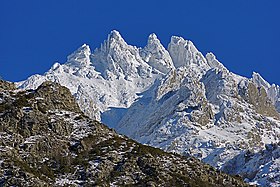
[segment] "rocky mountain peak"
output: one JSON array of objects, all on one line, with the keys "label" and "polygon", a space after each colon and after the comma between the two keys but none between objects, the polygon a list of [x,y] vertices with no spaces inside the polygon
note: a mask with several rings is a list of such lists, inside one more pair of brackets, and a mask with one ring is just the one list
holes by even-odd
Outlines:
[{"label": "rocky mountain peak", "polygon": [[211,52],[209,53],[207,53],[206,56],[205,55],[208,65],[212,68],[216,68],[220,70],[227,71],[228,71],[224,66],[224,65],[217,60],[215,55]]},{"label": "rocky mountain peak", "polygon": [[160,42],[156,34],[155,33],[151,33],[148,38],[148,45],[151,44],[155,43],[159,44]]},{"label": "rocky mountain peak", "polygon": [[200,69],[207,69],[207,65],[206,60],[202,54],[202,53],[199,52],[192,42],[181,37],[176,36],[172,36],[171,39],[171,41],[168,46],[168,50],[171,57],[176,68],[180,67],[185,66],[191,67],[191,64],[194,65]]},{"label": "rocky mountain peak", "polygon": [[150,68],[143,60],[140,56],[138,48],[127,44],[118,31],[113,30],[109,35],[108,38],[101,46],[101,47],[95,50],[92,56],[92,61],[94,62],[94,66],[97,71],[100,72],[105,79],[112,79],[124,77],[126,79],[134,78],[139,77],[149,77],[151,72]]},{"label": "rocky mountain peak", "polygon": [[266,90],[270,88],[271,86],[267,81],[263,79],[263,78],[259,73],[253,72],[252,76],[252,80],[257,86],[258,87],[264,87]]},{"label": "rocky mountain peak", "polygon": [[161,43],[160,41],[154,33],[153,33],[149,35],[147,44],[140,52],[140,54],[144,61],[157,70],[165,74],[169,72],[171,69],[175,69],[171,58],[168,51],[167,51]]},{"label": "rocky mountain peak", "polygon": [[84,44],[75,51],[67,57],[67,64],[73,66],[81,67],[85,66],[89,66],[91,63],[90,59],[91,51],[89,46],[85,44]]},{"label": "rocky mountain peak", "polygon": [[251,79],[254,84],[260,89],[264,89],[268,97],[272,103],[275,107],[279,114],[280,112],[280,88],[279,86],[274,84],[270,85],[259,73],[253,72],[252,77]]},{"label": "rocky mountain peak", "polygon": [[124,41],[124,40],[119,32],[120,31],[114,30],[112,30],[108,36],[108,41],[116,40],[117,41]]},{"label": "rocky mountain peak", "polygon": [[128,45],[119,32],[115,30],[111,31],[107,38],[101,46],[100,50],[101,50],[110,54],[115,52],[121,48],[125,48],[129,46]]}]

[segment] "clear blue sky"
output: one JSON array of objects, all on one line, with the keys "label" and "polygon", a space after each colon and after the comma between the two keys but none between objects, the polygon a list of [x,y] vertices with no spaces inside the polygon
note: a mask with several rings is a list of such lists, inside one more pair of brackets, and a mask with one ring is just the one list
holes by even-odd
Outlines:
[{"label": "clear blue sky", "polygon": [[119,0],[39,0],[3,0],[0,4],[0,76],[7,80],[14,81],[24,80],[29,76],[36,73],[44,74],[56,60],[64,64],[67,55],[84,43],[90,44],[92,50],[100,45],[110,31],[114,29],[119,30],[127,42],[139,46],[145,46],[149,34],[155,32],[166,47],[172,35],[178,35],[191,40],[203,54],[212,50],[217,57],[229,70],[245,76],[250,77],[253,71],[258,72],[271,83],[280,84],[279,74],[280,60],[280,0],[236,0],[232,1],[220,0],[156,0],[143,0],[139,1]]}]

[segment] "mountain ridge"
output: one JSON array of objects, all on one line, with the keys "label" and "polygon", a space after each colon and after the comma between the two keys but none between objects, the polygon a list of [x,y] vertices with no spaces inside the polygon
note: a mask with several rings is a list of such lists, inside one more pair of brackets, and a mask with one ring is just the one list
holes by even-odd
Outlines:
[{"label": "mountain ridge", "polygon": [[[84,63],[85,59],[83,53],[77,59],[83,64],[87,65],[79,67],[66,63],[51,69],[44,76],[36,75],[16,85],[22,88],[35,88],[45,80],[57,82],[69,88],[79,104],[82,110],[92,118],[105,122],[119,132],[133,138],[139,142],[161,148],[161,149],[182,154],[192,155],[211,164],[216,167],[221,169],[234,158],[242,154],[244,150],[254,150],[258,152],[265,149],[265,144],[278,143],[280,135],[280,123],[279,118],[280,104],[280,87],[274,84],[270,85],[258,73],[253,73],[252,78],[248,78],[232,73],[221,63],[217,59],[213,53],[208,53],[204,56],[195,46],[192,42],[176,35],[172,37],[167,50],[161,44],[154,33],[149,36],[147,44],[143,49],[128,45],[117,31],[112,31],[107,40],[89,55],[90,63]],[[260,180],[256,175],[255,178],[250,177],[250,182],[259,184],[264,186],[278,184],[280,178]],[[279,158],[273,161],[277,165]]]}]

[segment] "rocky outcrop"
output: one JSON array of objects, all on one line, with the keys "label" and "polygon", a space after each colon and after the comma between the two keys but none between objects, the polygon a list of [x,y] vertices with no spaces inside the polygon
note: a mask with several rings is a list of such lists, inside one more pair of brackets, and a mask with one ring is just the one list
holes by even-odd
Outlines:
[{"label": "rocky outcrop", "polygon": [[0,79],[0,90],[15,90],[16,88],[15,84],[10,82],[5,81]]},{"label": "rocky outcrop", "polygon": [[280,116],[275,107],[272,103],[267,94],[264,87],[261,86],[257,87],[257,85],[253,84],[253,83],[249,81],[245,83],[246,85],[245,87],[241,87],[239,90],[239,93],[242,98],[247,102],[251,104],[255,107],[256,111],[257,112],[263,115],[274,117],[276,119],[280,119]]},{"label": "rocky outcrop", "polygon": [[185,157],[170,153],[166,153],[159,149],[143,145],[118,134],[104,125],[85,116],[80,110],[71,95],[69,90],[55,83],[45,82],[37,90],[22,91],[5,89],[0,91],[1,102],[0,107],[0,186],[124,186],[128,185],[139,186],[249,186],[236,177],[232,177],[218,171],[209,165],[203,164],[193,157]]}]

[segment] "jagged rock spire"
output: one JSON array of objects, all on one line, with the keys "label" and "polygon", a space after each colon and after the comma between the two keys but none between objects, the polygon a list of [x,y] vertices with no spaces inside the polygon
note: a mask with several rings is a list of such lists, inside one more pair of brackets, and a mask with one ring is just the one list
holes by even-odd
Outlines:
[{"label": "jagged rock spire", "polygon": [[167,73],[172,69],[175,69],[171,58],[168,51],[167,51],[161,43],[159,39],[157,38],[156,34],[153,33],[149,35],[147,44],[144,48],[140,53],[142,58],[150,65],[161,72],[166,74]]},{"label": "jagged rock spire", "polygon": [[84,44],[80,47],[70,55],[67,58],[67,63],[76,66],[87,66],[91,64],[90,58],[91,52],[90,47],[86,44]]},{"label": "jagged rock spire", "polygon": [[207,65],[206,60],[203,56],[197,49],[194,45],[190,40],[185,40],[184,38],[176,36],[172,36],[171,39],[171,41],[168,46],[168,50],[173,61],[175,67],[177,68],[183,66],[189,66],[190,64]]}]

